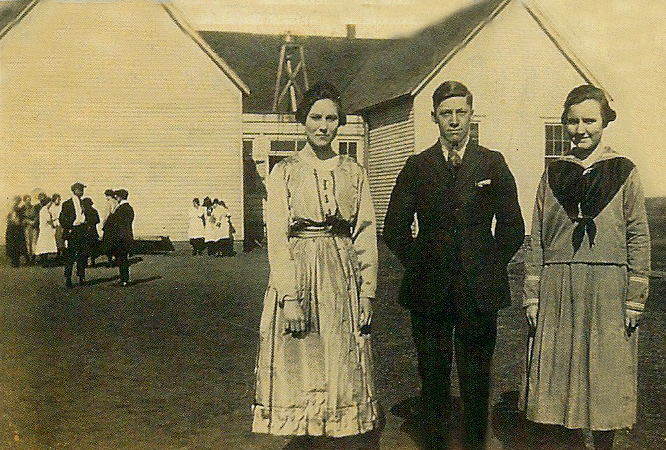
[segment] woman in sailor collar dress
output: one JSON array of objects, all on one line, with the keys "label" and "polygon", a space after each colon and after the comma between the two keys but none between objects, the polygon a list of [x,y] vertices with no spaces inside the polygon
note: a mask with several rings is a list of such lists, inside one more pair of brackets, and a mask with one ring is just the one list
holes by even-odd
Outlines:
[{"label": "woman in sailor collar dress", "polygon": [[650,240],[642,187],[634,163],[601,143],[603,130],[616,116],[602,90],[584,84],[572,90],[565,101],[562,119],[574,147],[567,155],[550,163],[543,175],[536,195],[530,248],[526,257],[525,308],[527,319],[535,333],[525,390],[527,418],[538,423],[560,425],[572,429],[592,429],[596,449],[612,449],[614,430],[631,427],[636,421],[637,386],[637,329],[647,297],[650,265]]}]

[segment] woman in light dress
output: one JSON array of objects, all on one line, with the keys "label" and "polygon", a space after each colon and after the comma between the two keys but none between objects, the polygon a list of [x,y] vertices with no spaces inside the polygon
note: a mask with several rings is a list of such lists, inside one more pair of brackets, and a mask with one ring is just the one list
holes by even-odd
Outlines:
[{"label": "woman in light dress", "polygon": [[233,243],[231,217],[229,210],[223,200],[219,200],[217,211],[218,220],[216,225],[218,229],[217,251],[216,256],[234,256]]},{"label": "woman in light dress", "polygon": [[348,156],[335,154],[331,145],[339,126],[346,123],[337,91],[332,85],[324,83],[314,86],[306,92],[296,114],[297,120],[304,125],[308,144],[303,149],[275,165],[267,181],[267,229],[270,276],[260,324],[260,344],[256,370],[256,393],[253,408],[253,432],[298,436],[296,440],[307,449],[312,436],[341,437],[364,434],[377,427],[379,416],[373,385],[371,347],[369,328],[376,285],[377,255],[375,216],[364,169]]},{"label": "woman in light dress", "polygon": [[57,250],[57,255],[59,260],[63,255],[66,247],[63,235],[63,231],[59,221],[59,217],[62,206],[61,203],[61,197],[59,193],[54,193],[51,197],[51,202],[49,206],[48,205],[50,215],[53,218],[53,222],[55,231],[55,238]]},{"label": "woman in light dress", "polygon": [[528,321],[535,333],[525,390],[527,419],[540,423],[563,426],[570,429],[591,429],[596,450],[612,449],[615,430],[632,427],[636,420],[638,327],[647,297],[650,266],[650,240],[642,187],[634,164],[603,143],[602,137],[605,127],[617,117],[601,89],[585,84],[572,90],[565,101],[562,121],[574,146],[567,155],[550,163],[543,175],[536,195],[530,248],[526,257],[525,310]]},{"label": "woman in light dress", "polygon": [[52,199],[45,195],[40,195],[40,199],[41,207],[39,211],[39,231],[37,241],[35,248],[35,253],[39,258],[40,265],[45,265],[47,262],[48,254],[57,254],[58,250],[56,240],[56,222],[53,217],[51,207]]}]

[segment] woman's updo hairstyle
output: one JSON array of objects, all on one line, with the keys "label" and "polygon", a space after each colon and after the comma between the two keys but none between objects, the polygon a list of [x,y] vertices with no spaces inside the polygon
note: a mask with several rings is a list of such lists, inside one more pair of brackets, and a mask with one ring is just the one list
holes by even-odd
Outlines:
[{"label": "woman's updo hairstyle", "polygon": [[342,109],[339,91],[337,89],[334,85],[325,81],[317,83],[312,86],[304,93],[302,98],[298,105],[295,117],[298,122],[304,125],[310,110],[316,101],[326,99],[330,99],[336,104],[338,111],[338,115],[339,125],[342,126],[346,124],[346,116]]},{"label": "woman's updo hairstyle", "polygon": [[586,84],[574,88],[568,95],[564,104],[564,109],[561,118],[561,123],[566,126],[567,117],[570,107],[573,105],[581,103],[586,100],[595,100],[600,104],[603,127],[605,127],[612,121],[616,120],[616,113],[610,106],[607,98],[603,90],[592,85]]}]

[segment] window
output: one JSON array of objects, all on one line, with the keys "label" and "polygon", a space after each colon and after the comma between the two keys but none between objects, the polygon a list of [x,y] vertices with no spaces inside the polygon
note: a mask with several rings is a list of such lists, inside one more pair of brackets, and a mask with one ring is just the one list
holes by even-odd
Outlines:
[{"label": "window", "polygon": [[343,141],[339,143],[339,154],[344,155],[348,155],[356,160],[357,157],[357,146],[358,146],[357,142],[349,141]]},{"label": "window", "polygon": [[570,139],[565,127],[561,124],[547,124],[545,126],[545,162],[546,167],[550,161],[566,154],[570,149]]},{"label": "window", "polygon": [[471,122],[470,125],[470,133],[469,131],[470,137],[470,141],[473,142],[478,145],[479,143],[479,123],[477,122]]},{"label": "window", "polygon": [[242,142],[243,154],[244,159],[252,159],[253,147],[253,141],[251,140],[245,140],[245,138]]},{"label": "window", "polygon": [[305,146],[306,142],[305,140],[272,140],[270,144],[270,152],[292,152],[296,150],[301,150]]}]

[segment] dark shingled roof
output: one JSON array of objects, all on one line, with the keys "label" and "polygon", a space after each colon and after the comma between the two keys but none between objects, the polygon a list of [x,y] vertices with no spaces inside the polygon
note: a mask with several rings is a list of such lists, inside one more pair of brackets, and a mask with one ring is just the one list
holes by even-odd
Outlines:
[{"label": "dark shingled roof", "polygon": [[[285,36],[213,31],[200,31],[200,35],[209,45],[238,75],[250,89],[250,94],[243,99],[243,112],[252,113],[267,113],[272,111],[280,50]],[[334,84],[343,92],[342,97],[345,109],[349,100],[344,92],[366,59],[377,52],[390,41],[382,39],[367,39],[336,37],[306,36],[293,36],[293,42],[303,46],[309,83],[326,80]]]},{"label": "dark shingled roof", "polygon": [[348,101],[348,111],[357,111],[411,93],[452,51],[465,42],[466,38],[487,21],[494,17],[493,13],[511,0],[485,0],[455,13],[444,20],[421,31],[410,37],[393,40],[379,51],[369,56],[366,62],[344,90],[343,95]]}]

